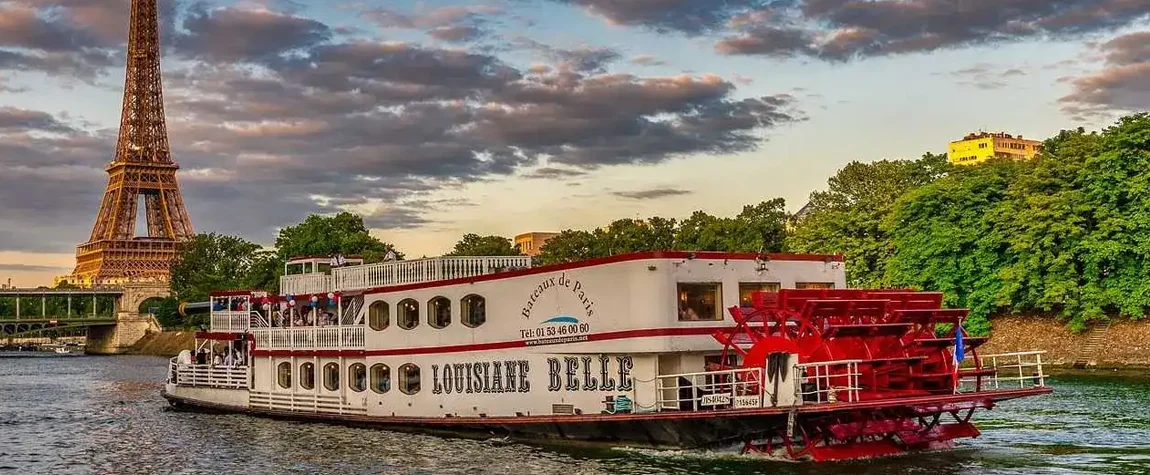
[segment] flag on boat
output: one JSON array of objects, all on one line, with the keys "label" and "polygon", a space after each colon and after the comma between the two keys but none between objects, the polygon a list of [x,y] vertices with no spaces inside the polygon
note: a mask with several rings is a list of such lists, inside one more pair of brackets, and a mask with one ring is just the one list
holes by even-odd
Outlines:
[{"label": "flag on boat", "polygon": [[958,375],[960,363],[964,360],[965,352],[963,337],[963,331],[961,325],[961,319],[956,323],[955,330],[955,348],[953,353],[954,369],[954,390],[957,394],[959,381]]}]

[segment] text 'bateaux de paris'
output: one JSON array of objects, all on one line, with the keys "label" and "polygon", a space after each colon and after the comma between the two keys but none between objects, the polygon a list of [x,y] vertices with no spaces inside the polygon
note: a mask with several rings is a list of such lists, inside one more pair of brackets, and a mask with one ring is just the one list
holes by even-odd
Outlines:
[{"label": "text 'bateaux de paris'", "polygon": [[[458,363],[443,365],[432,365],[433,394],[454,394],[530,392],[531,388],[529,377],[530,364],[527,360]],[[549,391],[629,391],[633,389],[633,379],[631,375],[634,365],[631,355],[612,357],[601,355],[596,358],[588,356],[576,357],[548,358]]]},{"label": "text 'bateaux de paris'", "polygon": [[594,316],[594,303],[587,294],[582,282],[567,277],[565,273],[555,277],[550,277],[543,281],[533,290],[521,312],[522,316],[526,318],[530,318],[535,305],[543,294],[550,289],[561,289],[569,291],[576,297],[582,306],[587,317]]}]

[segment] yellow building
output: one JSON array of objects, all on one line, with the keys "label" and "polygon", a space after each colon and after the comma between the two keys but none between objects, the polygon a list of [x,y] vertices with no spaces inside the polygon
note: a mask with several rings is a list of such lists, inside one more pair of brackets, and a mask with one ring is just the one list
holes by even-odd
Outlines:
[{"label": "yellow building", "polygon": [[540,249],[548,239],[557,235],[559,233],[541,232],[532,232],[519,235],[514,238],[515,245],[519,248],[520,252],[528,256],[535,256],[539,255]]},{"label": "yellow building", "polygon": [[996,133],[980,132],[967,134],[962,140],[950,142],[948,152],[948,161],[953,164],[971,165],[983,162],[993,157],[1002,157],[1018,159],[1027,159],[1032,158],[1038,153],[1042,151],[1042,141],[1026,140],[1020,136],[1016,137],[1006,133]]}]

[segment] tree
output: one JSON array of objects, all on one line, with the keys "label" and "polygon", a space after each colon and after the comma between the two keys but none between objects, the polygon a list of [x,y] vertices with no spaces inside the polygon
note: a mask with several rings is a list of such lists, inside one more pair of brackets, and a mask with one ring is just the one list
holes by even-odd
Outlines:
[{"label": "tree", "polygon": [[989,332],[988,316],[1008,302],[1001,299],[1002,282],[998,274],[1003,265],[1006,236],[992,224],[992,212],[1006,197],[1008,189],[1017,178],[1031,168],[1029,164],[1008,159],[994,159],[984,164],[956,171],[931,183],[911,190],[896,201],[890,214],[882,224],[882,229],[890,238],[894,250],[884,265],[884,279],[896,287],[906,287],[943,292],[946,307],[970,307],[971,313],[964,327],[978,336]]},{"label": "tree", "polygon": [[547,240],[540,249],[539,259],[542,264],[547,265],[589,259],[608,255],[600,240],[591,232],[579,230],[565,230]]},{"label": "tree", "polygon": [[[281,229],[275,241],[276,252],[282,261],[294,256],[313,255],[329,256],[338,254],[349,255],[362,255],[366,262],[381,262],[388,251],[395,251],[394,246],[371,235],[361,217],[347,212],[342,212],[333,216],[312,215],[300,224]],[[396,251],[397,258],[402,258],[402,254]]]},{"label": "tree", "polygon": [[517,246],[512,243],[511,239],[493,235],[483,236],[474,233],[470,233],[463,236],[461,240],[456,243],[452,251],[445,255],[454,256],[518,256],[522,254]]},{"label": "tree", "polygon": [[857,287],[882,287],[890,284],[885,277],[885,265],[895,251],[891,239],[881,224],[890,215],[897,199],[907,192],[930,183],[947,174],[953,167],[946,162],[945,156],[927,153],[919,160],[884,160],[871,163],[851,162],[828,181],[828,190],[811,192],[807,216],[800,220],[786,240],[786,248],[792,252],[813,253],[843,253],[846,266],[848,284]]},{"label": "tree", "polygon": [[249,288],[253,268],[263,257],[264,252],[261,246],[238,237],[212,233],[198,235],[182,245],[171,267],[171,290],[174,297],[182,301],[202,301],[207,299],[211,291],[220,290]]},{"label": "tree", "polygon": [[1000,274],[1004,284],[1004,297],[1016,308],[1055,312],[1068,319],[1072,329],[1081,330],[1090,321],[1116,315],[1143,317],[1150,306],[1150,283],[1146,278],[1146,269],[1150,267],[1150,151],[1150,116],[1144,113],[1126,117],[1100,134],[1078,131],[1063,131],[1045,143],[1043,155],[1035,162],[1033,171],[1021,177],[1012,187],[1008,198],[994,215],[994,225],[1008,236],[1007,261]]}]

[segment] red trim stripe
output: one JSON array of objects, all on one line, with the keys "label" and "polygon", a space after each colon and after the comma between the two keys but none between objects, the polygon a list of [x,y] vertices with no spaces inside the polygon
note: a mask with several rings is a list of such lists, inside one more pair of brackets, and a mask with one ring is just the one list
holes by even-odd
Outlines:
[{"label": "red trim stripe", "polygon": [[[252,356],[293,357],[353,357],[376,356],[402,356],[432,354],[440,354],[522,348],[530,346],[526,340],[503,341],[472,344],[373,350],[290,350],[252,349]],[[732,329],[728,326],[659,328],[628,330],[589,334],[585,340],[543,346],[554,346],[587,342],[654,337],[710,335],[717,331]]]},{"label": "red trim stripe", "polygon": [[574,262],[549,265],[519,270],[445,280],[364,289],[363,294],[389,293],[498,280],[618,263],[642,260],[667,259],[739,260],[750,260],[763,259],[768,261],[843,262],[843,255],[769,253],[765,254],[749,253],[737,253],[702,251],[697,252],[677,251],[653,251],[617,255]]}]

